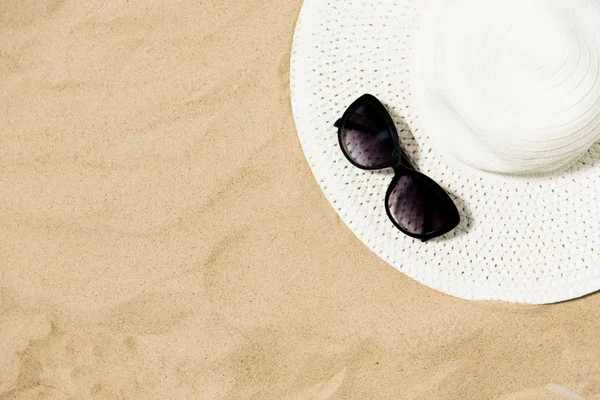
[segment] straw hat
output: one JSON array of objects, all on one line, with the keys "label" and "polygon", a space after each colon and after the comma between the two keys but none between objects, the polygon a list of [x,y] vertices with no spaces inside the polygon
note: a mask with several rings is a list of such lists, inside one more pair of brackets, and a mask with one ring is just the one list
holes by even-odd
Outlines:
[{"label": "straw hat", "polygon": [[[600,1],[582,0],[305,0],[296,29],[291,64],[292,104],[300,141],[315,177],[340,217],[368,247],[403,273],[435,289],[466,299],[488,299],[533,303],[550,303],[576,298],[600,289],[600,92]],[[353,167],[345,160],[337,142],[337,130],[333,125],[351,102],[366,92],[375,95],[385,104],[396,123],[401,140],[419,169],[437,182],[453,197],[461,215],[461,224],[447,235],[423,244],[398,232],[385,213],[384,198],[394,171],[366,172]]]}]

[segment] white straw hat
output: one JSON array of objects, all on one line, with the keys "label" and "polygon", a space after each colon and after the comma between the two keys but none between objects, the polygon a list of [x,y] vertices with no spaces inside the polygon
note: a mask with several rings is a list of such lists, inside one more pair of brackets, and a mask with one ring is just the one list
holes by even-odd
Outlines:
[{"label": "white straw hat", "polygon": [[[330,202],[354,233],[374,252],[407,275],[435,289],[466,299],[487,299],[534,303],[549,303],[572,299],[600,289],[600,144],[600,0],[305,0],[296,29],[291,66],[292,104],[300,141],[314,174]],[[401,141],[411,155],[419,170],[436,181],[451,195],[461,213],[461,223],[453,232],[425,244],[400,233],[385,214],[384,199],[394,171],[368,172],[355,168],[344,158],[337,141],[337,131],[333,124],[351,103],[365,92],[375,95],[386,105],[398,128]]]}]

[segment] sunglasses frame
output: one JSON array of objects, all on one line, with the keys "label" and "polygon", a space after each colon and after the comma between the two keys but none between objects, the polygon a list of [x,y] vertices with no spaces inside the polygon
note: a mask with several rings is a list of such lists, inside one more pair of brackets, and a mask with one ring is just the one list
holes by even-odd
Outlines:
[{"label": "sunglasses frame", "polygon": [[[375,97],[369,94],[365,94],[353,102],[346,110],[341,118],[334,124],[338,129],[338,141],[343,154],[352,165],[362,170],[375,171],[389,168],[393,169],[395,174],[387,190],[385,198],[385,207],[388,217],[394,225],[404,234],[408,236],[425,242],[432,239],[443,235],[453,230],[460,223],[460,216],[455,204],[446,191],[436,182],[424,174],[418,171],[402,145],[395,125],[391,116],[384,105]],[[412,176],[422,180],[428,184],[436,188],[451,212],[451,220],[440,228],[426,234],[415,234],[407,231],[398,224],[393,217],[388,205],[391,194],[402,176]],[[372,167],[367,167],[357,164],[346,152],[342,137],[342,131],[348,119],[360,106],[365,104],[370,104],[376,107],[383,117],[390,134],[394,143],[393,158],[390,162]]]}]

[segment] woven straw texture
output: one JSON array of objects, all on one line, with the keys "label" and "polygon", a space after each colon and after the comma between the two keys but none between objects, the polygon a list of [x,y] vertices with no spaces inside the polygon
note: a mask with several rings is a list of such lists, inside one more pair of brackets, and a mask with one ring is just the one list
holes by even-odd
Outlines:
[{"label": "woven straw texture", "polygon": [[[464,299],[497,300],[538,304],[558,302],[582,296],[600,289],[600,218],[598,192],[600,185],[599,144],[594,145],[575,165],[563,172],[549,176],[511,178],[486,173],[467,167],[444,155],[429,136],[419,116],[411,90],[411,45],[419,25],[431,6],[428,1],[374,0],[348,1],[305,0],[295,33],[291,65],[292,104],[299,137],[310,167],[326,196],[345,223],[371,250],[403,273],[432,288]],[[453,197],[461,215],[461,225],[450,234],[424,244],[401,234],[388,219],[384,206],[385,193],[393,176],[393,171],[365,172],[352,167],[344,158],[337,142],[337,131],[333,124],[351,102],[364,93],[374,94],[386,105],[396,123],[402,141],[421,171],[435,180]]]}]

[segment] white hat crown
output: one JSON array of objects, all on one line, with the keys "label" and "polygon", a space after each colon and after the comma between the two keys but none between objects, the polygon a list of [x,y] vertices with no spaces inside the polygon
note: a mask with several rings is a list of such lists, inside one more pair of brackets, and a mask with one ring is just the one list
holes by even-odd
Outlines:
[{"label": "white hat crown", "polygon": [[420,28],[414,46],[412,66],[412,84],[420,116],[429,133],[438,143],[441,149],[465,164],[481,170],[510,174],[546,173],[565,169],[579,159],[600,137],[600,3],[596,1],[577,0],[444,0],[433,10],[426,24]]}]

